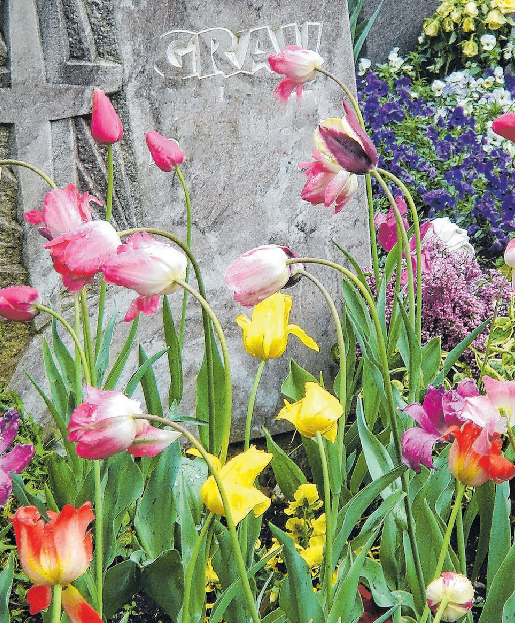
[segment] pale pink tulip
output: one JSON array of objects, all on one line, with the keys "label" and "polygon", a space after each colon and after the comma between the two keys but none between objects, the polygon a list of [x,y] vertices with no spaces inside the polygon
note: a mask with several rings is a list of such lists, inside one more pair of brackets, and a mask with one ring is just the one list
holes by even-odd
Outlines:
[{"label": "pale pink tulip", "polygon": [[316,76],[316,69],[323,65],[324,59],[316,52],[302,49],[301,47],[294,45],[290,45],[285,47],[282,51],[269,57],[269,63],[272,70],[277,73],[285,75],[274,92],[280,101],[286,102],[291,93],[296,89],[297,96],[301,96],[304,82],[313,80]]}]

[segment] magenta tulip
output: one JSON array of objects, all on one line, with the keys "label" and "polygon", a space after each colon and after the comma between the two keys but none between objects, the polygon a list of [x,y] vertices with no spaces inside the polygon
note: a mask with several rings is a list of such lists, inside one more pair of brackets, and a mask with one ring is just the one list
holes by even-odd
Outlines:
[{"label": "magenta tulip", "polygon": [[92,136],[98,143],[105,144],[114,144],[123,138],[123,127],[120,119],[109,99],[101,89],[94,89],[93,96],[91,131]]},{"label": "magenta tulip", "polygon": [[155,163],[162,171],[169,172],[184,161],[184,154],[177,143],[164,137],[157,132],[151,131],[146,134],[146,142]]}]

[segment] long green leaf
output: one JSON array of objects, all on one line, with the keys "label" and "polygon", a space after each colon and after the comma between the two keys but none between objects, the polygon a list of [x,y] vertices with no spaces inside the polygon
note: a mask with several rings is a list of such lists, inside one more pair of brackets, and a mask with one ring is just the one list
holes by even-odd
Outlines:
[{"label": "long green leaf", "polygon": [[118,313],[116,308],[109,320],[103,333],[100,346],[99,351],[96,357],[95,366],[96,378],[99,385],[101,384],[108,367],[113,333]]},{"label": "long green leaf", "polygon": [[130,603],[134,594],[137,593],[140,587],[140,570],[138,564],[131,560],[125,560],[120,563],[113,566],[108,569],[105,575],[104,581],[103,602],[103,613],[105,617],[112,618],[122,609],[124,605]]},{"label": "long green leaf", "polygon": [[53,350],[59,364],[63,381],[66,385],[68,390],[72,390],[75,385],[75,361],[67,348],[63,342],[57,328],[57,320],[52,316],[52,344]]},{"label": "long green leaf", "polygon": [[43,339],[43,356],[45,371],[53,401],[56,409],[60,414],[64,422],[67,422],[68,418],[69,393],[58,369],[51,351],[46,340],[47,339]]},{"label": "long green leaf", "polygon": [[[331,242],[341,251],[352,266],[356,275],[360,281],[366,288],[371,297],[373,295],[365,275],[360,265],[352,255],[345,249],[334,240]],[[361,4],[364,0],[360,0]]]},{"label": "long green leaf", "polygon": [[492,519],[492,526],[489,540],[488,557],[487,584],[487,596],[490,589],[492,582],[512,544],[510,513],[511,509],[510,488],[510,482],[505,482],[497,485],[496,490],[494,507]]},{"label": "long green leaf", "polygon": [[149,565],[144,567],[141,571],[141,582],[145,591],[159,606],[163,608],[173,621],[179,621],[179,613],[182,607],[184,591],[183,568],[183,564],[179,552],[174,550],[164,552],[154,561]]},{"label": "long green leaf", "polygon": [[373,14],[369,19],[366,25],[358,39],[353,45],[354,61],[356,62],[358,58],[365,40],[377,17],[382,5],[384,0],[381,1],[376,10]]},{"label": "long green leaf", "polygon": [[273,458],[271,464],[272,469],[278,485],[285,498],[290,501],[294,499],[294,494],[300,485],[308,482],[302,471],[295,462],[291,460],[288,456],[274,441],[266,427],[261,427],[267,441],[267,451],[273,454]]},{"label": "long green leaf", "polygon": [[164,355],[167,351],[167,348],[156,353],[145,361],[131,377],[127,384],[124,392],[127,396],[131,397],[142,378],[152,366],[154,362]]},{"label": "long green leaf", "polygon": [[169,406],[174,402],[180,403],[183,393],[183,382],[182,355],[178,336],[175,327],[168,297],[163,297],[163,326],[165,343],[168,348],[167,354],[170,377],[170,382],[168,402]]},{"label": "long green leaf", "polygon": [[0,623],[10,623],[9,606],[9,602],[14,574],[14,554],[11,552],[8,557],[7,562],[3,570],[0,574]]},{"label": "long green leaf", "polygon": [[475,557],[472,573],[472,580],[476,579],[479,572],[488,552],[492,527],[493,512],[495,497],[495,485],[492,481],[488,481],[481,486],[475,489],[473,499],[477,501],[480,518],[480,532]]},{"label": "long green leaf", "polygon": [[139,314],[132,323],[130,331],[124,344],[109,373],[106,381],[103,388],[107,390],[114,388],[119,378],[122,373],[135,340],[136,335],[139,323]]},{"label": "long green leaf", "polygon": [[500,614],[505,605],[515,590],[515,543],[508,552],[491,583],[485,604],[484,604],[480,618],[478,623],[499,623]]},{"label": "long green leaf", "polygon": [[[140,380],[144,395],[147,412],[158,416],[163,417],[163,412],[162,405],[155,374],[151,365]],[[138,352],[139,358],[139,365],[141,366],[149,359],[140,343]]]}]

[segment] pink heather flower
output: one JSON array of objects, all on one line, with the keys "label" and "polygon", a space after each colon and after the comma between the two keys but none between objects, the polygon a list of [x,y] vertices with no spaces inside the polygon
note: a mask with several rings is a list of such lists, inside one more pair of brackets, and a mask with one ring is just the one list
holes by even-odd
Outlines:
[{"label": "pink heather flower", "polygon": [[104,459],[126,450],[135,456],[155,456],[178,438],[180,434],[174,431],[157,429],[149,424],[146,420],[137,418],[138,415],[143,415],[139,401],[128,398],[122,393],[114,390],[100,390],[89,386],[85,401],[72,413],[68,427],[70,442],[77,442],[76,451],[78,456],[89,459]]},{"label": "pink heather flower", "polygon": [[299,278],[298,271],[304,269],[303,265],[295,264],[286,265],[286,260],[299,256],[288,248],[275,245],[263,245],[241,255],[229,265],[224,274],[225,284],[234,292],[234,300],[246,307],[253,307],[269,296],[285,287],[293,285]]},{"label": "pink heather flower", "polygon": [[157,132],[151,131],[146,134],[146,142],[155,163],[162,171],[169,172],[184,161],[184,154],[177,143],[164,137]]},{"label": "pink heather flower", "polygon": [[127,239],[125,243],[117,248],[117,253],[110,256],[101,268],[107,281],[136,291],[140,296],[131,305],[125,317],[125,321],[132,321],[140,311],[148,315],[154,314],[159,305],[159,296],[171,294],[181,287],[175,281],[185,279],[187,264],[187,259],[185,255],[170,245],[163,243],[144,232],[135,234]]},{"label": "pink heather flower", "polygon": [[86,283],[92,282],[95,274],[100,271],[100,267],[111,255],[115,254],[121,243],[115,229],[107,221],[90,221],[64,233],[45,244],[45,248],[49,250],[55,270],[62,276],[64,286],[73,292],[80,291]]},{"label": "pink heather flower", "polygon": [[515,112],[509,112],[500,116],[494,120],[492,126],[492,130],[497,134],[515,143]]},{"label": "pink heather flower", "polygon": [[343,169],[356,174],[366,174],[377,165],[378,159],[377,151],[373,143],[361,126],[351,106],[344,99],[343,104],[345,114],[344,118],[330,118],[321,123],[315,132],[315,141],[318,148],[322,153],[340,165]]},{"label": "pink heather flower", "polygon": [[291,93],[296,89],[298,97],[302,94],[303,83],[313,80],[316,76],[316,69],[322,65],[324,60],[318,53],[309,50],[305,50],[298,46],[294,45],[289,45],[277,54],[272,55],[268,58],[271,69],[276,73],[285,75],[274,92],[280,101],[286,102]]},{"label": "pink heather flower", "polygon": [[19,474],[27,465],[33,457],[35,452],[33,444],[16,444],[13,449],[6,453],[6,451],[14,441],[19,427],[20,418],[19,414],[14,408],[6,412],[4,416],[0,418],[0,508],[5,506],[12,490],[12,481],[11,472]]},{"label": "pink heather flower", "polygon": [[298,163],[301,169],[305,169],[304,174],[309,178],[302,190],[301,197],[313,205],[323,204],[327,207],[335,202],[334,215],[339,212],[353,196],[357,188],[357,177],[342,168],[337,164],[319,151],[315,150],[311,153],[315,161]]},{"label": "pink heather flower", "polygon": [[12,286],[6,288],[0,289],[0,315],[12,321],[19,321],[24,322],[32,320],[39,312],[35,306],[41,302],[40,295],[37,290],[29,286]]},{"label": "pink heather flower", "polygon": [[426,592],[427,604],[433,613],[437,612],[441,602],[445,599],[449,602],[445,609],[441,620],[447,622],[453,622],[459,619],[472,609],[474,598],[474,590],[471,582],[464,575],[452,572],[443,572],[440,577],[432,581],[427,587]]},{"label": "pink heather flower", "polygon": [[91,133],[93,137],[98,143],[105,144],[114,144],[123,138],[123,127],[120,119],[109,99],[101,89],[94,89],[93,94],[92,119],[91,124]]},{"label": "pink heather flower", "polygon": [[92,220],[89,204],[91,200],[99,205],[103,205],[98,199],[87,192],[81,196],[74,184],[70,184],[63,189],[53,189],[45,195],[42,211],[35,210],[24,213],[24,220],[38,227],[40,234],[48,240],[52,239],[84,223]]}]

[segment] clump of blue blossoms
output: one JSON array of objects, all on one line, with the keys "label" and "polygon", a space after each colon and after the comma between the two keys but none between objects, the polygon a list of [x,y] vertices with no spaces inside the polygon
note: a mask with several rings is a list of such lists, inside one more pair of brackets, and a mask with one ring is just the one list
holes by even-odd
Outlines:
[{"label": "clump of blue blossoms", "polygon": [[[386,168],[399,177],[410,187],[421,216],[427,218],[446,216],[467,231],[480,259],[493,260],[499,257],[515,229],[515,191],[513,161],[515,145],[493,134],[490,128],[492,121],[501,114],[515,107],[515,77],[499,67],[488,69],[481,78],[468,69],[454,72],[442,80],[435,80],[429,86],[417,78],[416,53],[409,60],[401,59],[396,48],[390,55],[387,63],[371,70],[369,61],[362,59],[358,67],[357,86],[366,126],[380,154],[379,166]],[[377,184],[373,195],[386,210],[388,204]]]}]

